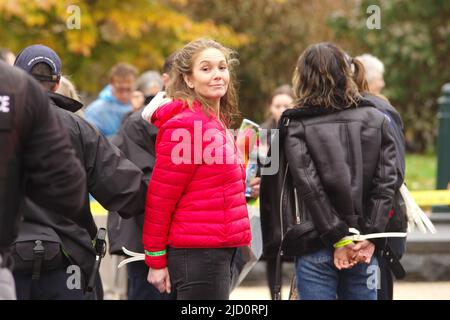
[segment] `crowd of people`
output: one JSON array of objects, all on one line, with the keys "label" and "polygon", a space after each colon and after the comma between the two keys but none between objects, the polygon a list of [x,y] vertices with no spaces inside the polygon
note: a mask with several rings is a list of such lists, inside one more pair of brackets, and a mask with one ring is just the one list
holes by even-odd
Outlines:
[{"label": "crowd of people", "polygon": [[[265,108],[266,120],[261,126],[273,139],[256,145],[279,161],[279,171],[265,175],[265,164],[259,163],[258,175],[250,181],[251,195],[246,194],[246,150],[240,150],[230,129],[240,117],[236,84],[237,54],[217,41],[202,38],[192,41],[167,57],[161,73],[151,70],[141,73],[129,63],[118,63],[110,69],[107,84],[93,102],[84,107],[74,84],[62,72],[64,63],[52,48],[38,44],[23,48],[17,55],[4,48],[0,52],[0,131],[2,159],[0,165],[0,297],[12,299],[103,299],[102,279],[98,273],[93,295],[87,295],[88,282],[92,275],[96,258],[95,243],[97,229],[89,205],[92,197],[108,210],[108,236],[111,254],[123,255],[122,247],[145,254],[145,260],[127,264],[128,300],[229,299],[237,249],[251,244],[252,237],[247,206],[250,200],[259,198],[264,252],[263,259],[267,261],[267,278],[272,298],[279,298],[280,287],[279,275],[282,261],[294,261],[297,293],[300,299],[393,299],[392,256],[398,262],[405,250],[405,239],[387,238],[354,242],[347,238],[356,232],[363,234],[404,231],[398,193],[405,171],[403,125],[399,114],[382,94],[384,68],[381,61],[367,53],[354,58],[332,43],[313,44],[303,51],[293,69],[292,86],[286,84],[274,89]],[[66,271],[72,266],[79,266],[79,285],[67,286],[74,275]],[[381,273],[375,284],[370,283],[371,269]]]}]

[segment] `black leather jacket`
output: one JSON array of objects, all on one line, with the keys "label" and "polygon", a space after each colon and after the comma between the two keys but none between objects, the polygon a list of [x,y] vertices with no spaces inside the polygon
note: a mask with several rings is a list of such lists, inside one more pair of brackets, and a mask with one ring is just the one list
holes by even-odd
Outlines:
[{"label": "black leather jacket", "polygon": [[385,231],[397,181],[395,145],[391,131],[388,126],[389,119],[375,108],[373,102],[363,98],[357,107],[341,111],[336,111],[320,107],[305,107],[288,110],[284,112],[280,121],[280,146],[279,169],[276,175],[265,175],[263,170],[261,190],[261,216],[263,233],[264,251],[265,255],[275,255],[278,251],[282,237],[288,230],[297,224],[303,224],[310,230],[308,242],[295,244],[303,248],[302,252],[309,253],[324,247],[330,247],[344,236],[349,235],[349,228],[356,228],[363,234],[381,232]]}]

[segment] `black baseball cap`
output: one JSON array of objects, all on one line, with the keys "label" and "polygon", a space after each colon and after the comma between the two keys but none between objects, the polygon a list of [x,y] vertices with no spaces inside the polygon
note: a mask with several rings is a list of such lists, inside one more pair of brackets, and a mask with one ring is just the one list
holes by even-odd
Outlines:
[{"label": "black baseball cap", "polygon": [[[54,50],[46,46],[39,44],[35,45],[32,45],[25,48],[17,55],[14,65],[22,69],[36,78],[42,81],[59,82],[61,74],[61,61],[59,57]],[[51,76],[39,75],[32,74],[31,71],[34,65],[38,63],[45,63],[51,68],[52,74]]]}]

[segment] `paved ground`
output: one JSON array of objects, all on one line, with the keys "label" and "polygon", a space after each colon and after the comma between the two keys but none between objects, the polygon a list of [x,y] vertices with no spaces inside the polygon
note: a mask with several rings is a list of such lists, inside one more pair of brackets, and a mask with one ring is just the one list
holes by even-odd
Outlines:
[{"label": "paved ground", "polygon": [[[450,282],[396,282],[394,290],[394,294],[395,300],[450,300]],[[239,286],[231,295],[230,300],[268,300],[270,296],[268,289],[264,286]],[[284,285],[282,293],[282,298],[287,300],[289,293],[289,287]]]}]

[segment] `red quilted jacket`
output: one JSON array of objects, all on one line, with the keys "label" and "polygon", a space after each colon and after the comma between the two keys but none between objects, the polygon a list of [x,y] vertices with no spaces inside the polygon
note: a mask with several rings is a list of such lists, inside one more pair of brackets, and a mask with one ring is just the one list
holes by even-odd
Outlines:
[{"label": "red quilted jacket", "polygon": [[151,118],[154,125],[159,128],[156,144],[156,161],[148,189],[144,222],[143,239],[147,266],[157,269],[167,267],[167,255],[165,251],[168,246],[180,248],[215,248],[244,246],[250,243],[251,235],[244,191],[245,187],[245,171],[237,159],[238,155],[233,138],[226,139],[227,133],[215,116],[205,114],[198,102],[194,104],[192,111],[181,101],[175,100],[158,108]]}]

